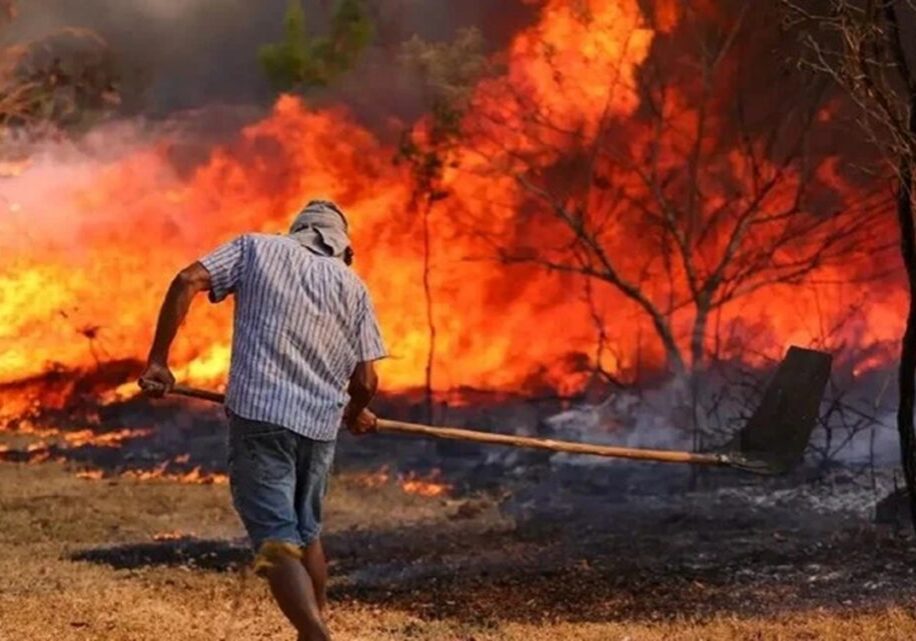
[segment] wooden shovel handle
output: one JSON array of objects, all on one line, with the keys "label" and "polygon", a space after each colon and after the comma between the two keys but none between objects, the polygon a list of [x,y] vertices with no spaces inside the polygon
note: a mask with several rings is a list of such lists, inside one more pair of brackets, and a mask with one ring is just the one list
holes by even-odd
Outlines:
[{"label": "wooden shovel handle", "polygon": [[174,385],[170,391],[171,394],[174,394],[206,400],[222,404],[225,400],[225,394],[213,391],[190,387],[182,385]]},{"label": "wooden shovel handle", "polygon": [[[731,465],[730,459],[725,454],[706,453],[621,447],[494,433],[475,430],[424,425],[384,419],[378,419],[378,428],[380,432],[491,444],[615,458],[708,465]],[[224,394],[180,385],[175,385],[170,393],[222,403],[225,399]]]},{"label": "wooden shovel handle", "polygon": [[378,419],[379,432],[404,434],[454,440],[470,441],[479,443],[548,450],[552,451],[608,457],[678,463],[717,465],[727,464],[727,459],[722,455],[716,454],[620,447],[542,438],[502,434],[468,429],[430,426],[383,419]]}]

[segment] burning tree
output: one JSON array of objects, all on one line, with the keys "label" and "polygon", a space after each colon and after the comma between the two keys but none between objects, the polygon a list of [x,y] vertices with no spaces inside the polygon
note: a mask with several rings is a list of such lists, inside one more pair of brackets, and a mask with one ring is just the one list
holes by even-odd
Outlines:
[{"label": "burning tree", "polygon": [[[804,85],[775,64],[760,67],[779,34],[756,32],[762,20],[774,17],[759,2],[724,3],[729,8],[679,9],[675,3],[658,3],[653,20],[648,25],[633,2],[596,5],[591,9],[555,8],[569,13],[567,32],[544,32],[517,45],[541,61],[538,75],[512,75],[479,84],[463,127],[468,149],[461,155],[462,169],[497,177],[510,177],[518,189],[521,215],[509,226],[482,219],[471,220],[476,232],[505,264],[530,264],[610,286],[648,316],[671,370],[679,375],[703,364],[713,350],[711,325],[721,309],[769,286],[801,283],[819,268],[868,248],[867,225],[879,211],[874,202],[843,204],[842,181],[822,130],[830,123],[822,86]],[[596,55],[593,51],[610,45],[593,35],[610,33],[625,46]],[[578,50],[564,49],[561,39],[576,36],[583,38]]]},{"label": "burning tree", "polygon": [[433,421],[433,376],[436,342],[436,329],[433,310],[434,305],[431,283],[431,213],[436,203],[448,197],[450,193],[445,177],[446,164],[454,154],[461,135],[461,123],[467,111],[474,83],[487,71],[488,63],[482,53],[483,43],[480,32],[474,28],[461,31],[453,43],[427,43],[415,36],[403,46],[403,62],[418,72],[424,82],[424,91],[430,114],[422,126],[404,130],[395,162],[405,161],[409,166],[414,186],[411,196],[411,209],[422,214],[423,258],[423,282],[429,343],[425,372],[426,402],[427,420]]},{"label": "burning tree", "polygon": [[910,0],[879,0],[812,2],[782,0],[792,24],[800,27],[801,40],[807,49],[800,59],[804,66],[832,79],[852,100],[858,109],[859,123],[867,138],[885,154],[887,178],[896,180],[896,212],[900,230],[900,247],[909,287],[909,308],[901,344],[899,375],[899,403],[897,419],[902,461],[913,523],[916,527],[916,426],[913,419],[916,406],[916,228],[913,190],[916,165],[916,56],[912,43],[911,31],[916,24],[916,5]]}]

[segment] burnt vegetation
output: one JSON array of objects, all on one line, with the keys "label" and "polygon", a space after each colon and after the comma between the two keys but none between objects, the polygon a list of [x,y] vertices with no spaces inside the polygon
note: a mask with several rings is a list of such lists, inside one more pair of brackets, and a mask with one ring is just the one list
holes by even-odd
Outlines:
[{"label": "burnt vegetation", "polygon": [[911,0],[845,1],[810,3],[783,0],[790,25],[800,31],[799,39],[806,49],[799,59],[802,66],[833,81],[856,107],[857,122],[864,139],[880,152],[883,163],[883,176],[894,183],[896,217],[899,227],[899,248],[909,287],[909,306],[904,333],[901,340],[898,380],[899,401],[897,419],[902,465],[908,490],[911,518],[916,528],[916,425],[913,420],[916,409],[916,222],[916,206],[913,187],[916,168],[916,49],[912,45],[912,34],[916,24],[916,5]]},{"label": "burnt vegetation", "polygon": [[[88,29],[67,28],[49,34],[42,38],[8,47],[0,52],[0,139],[3,143],[5,157],[15,146],[15,136],[25,135],[41,137],[69,131],[84,131],[115,110],[119,104],[119,75],[113,54],[104,40]],[[16,4],[10,0],[3,3],[0,28],[9,28],[16,17]]]}]

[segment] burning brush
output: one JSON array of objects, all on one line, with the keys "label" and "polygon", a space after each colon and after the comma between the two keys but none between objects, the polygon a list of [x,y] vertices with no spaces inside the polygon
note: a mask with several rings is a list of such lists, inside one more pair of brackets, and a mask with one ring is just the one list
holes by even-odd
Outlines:
[{"label": "burning brush", "polygon": [[[430,426],[383,419],[378,420],[378,432],[548,450],[561,452],[648,461],[730,467],[758,474],[781,474],[788,471],[801,460],[815,425],[819,406],[830,374],[831,357],[828,353],[792,346],[780,364],[764,395],[760,405],[747,423],[728,444],[716,451],[692,452],[619,447],[485,432],[476,430]],[[179,385],[172,388],[172,393],[222,403],[224,394]]]}]

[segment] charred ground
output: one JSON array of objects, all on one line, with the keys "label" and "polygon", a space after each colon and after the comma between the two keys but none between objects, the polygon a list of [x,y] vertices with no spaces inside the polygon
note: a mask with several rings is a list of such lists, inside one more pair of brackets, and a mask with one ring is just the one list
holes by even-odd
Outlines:
[{"label": "charred ground", "polygon": [[[330,500],[326,541],[332,561],[333,625],[343,639],[608,639],[911,638],[916,631],[913,541],[908,529],[873,523],[876,500],[893,480],[878,469],[874,479],[849,467],[826,472],[805,468],[791,478],[767,479],[715,472],[691,480],[688,468],[604,463],[386,437],[343,438]],[[91,445],[61,449],[43,463],[28,465],[29,454],[0,465],[0,509],[4,524],[0,552],[2,629],[13,639],[144,639],[265,638],[284,629],[262,584],[245,572],[249,557],[224,484],[177,483],[175,478],[142,481],[122,474],[133,466],[146,470],[153,459],[172,461],[215,475],[222,473],[223,427],[219,409],[197,403],[131,401],[109,406],[106,419],[127,427],[156,426],[152,433],[114,448]],[[435,463],[452,489],[448,496],[426,497],[406,493],[396,481],[410,471],[425,479]],[[546,409],[523,410],[515,402],[510,414],[523,423]],[[76,473],[90,465],[104,471],[104,478],[77,478]]]}]

